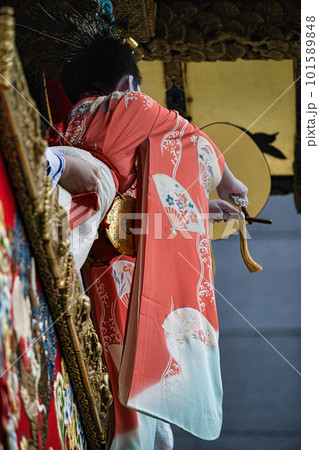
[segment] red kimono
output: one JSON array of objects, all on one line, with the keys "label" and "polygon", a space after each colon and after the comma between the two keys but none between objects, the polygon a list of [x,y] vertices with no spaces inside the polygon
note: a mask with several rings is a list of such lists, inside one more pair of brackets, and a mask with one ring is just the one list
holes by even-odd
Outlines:
[{"label": "red kimono", "polygon": [[[129,91],[114,93],[110,96],[85,98],[74,107],[66,121],[57,126],[60,136],[51,129],[49,141],[50,145],[73,145],[87,150],[110,167],[119,192],[125,192],[134,178],[134,163],[138,152],[140,168],[137,185],[137,212],[143,213],[143,231],[137,238],[137,255],[132,284],[123,296],[121,292],[128,287],[127,270],[114,271],[115,260],[111,269],[118,294],[110,299],[100,294],[98,282],[94,286],[94,300],[107,312],[108,330],[108,338],[102,341],[105,353],[112,356],[119,374],[118,393],[120,402],[129,408],[177,425],[204,439],[216,439],[220,432],[222,417],[222,388],[219,362],[218,339],[218,324],[211,264],[208,216],[208,194],[221,181],[224,160],[217,148],[206,135],[175,112],[162,107],[145,94]],[[121,317],[120,309],[115,306],[115,299],[128,305],[127,317]],[[103,308],[103,301],[112,303]],[[125,434],[124,429],[117,434]]]}]

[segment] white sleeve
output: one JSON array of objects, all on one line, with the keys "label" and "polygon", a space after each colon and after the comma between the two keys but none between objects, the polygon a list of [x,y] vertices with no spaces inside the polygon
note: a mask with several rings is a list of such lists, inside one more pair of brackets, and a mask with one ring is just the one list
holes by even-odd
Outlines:
[{"label": "white sleeve", "polygon": [[47,147],[45,151],[45,155],[47,160],[47,175],[51,178],[53,186],[55,187],[59,180],[64,170],[65,166],[65,159],[62,154],[58,152],[51,147]]}]

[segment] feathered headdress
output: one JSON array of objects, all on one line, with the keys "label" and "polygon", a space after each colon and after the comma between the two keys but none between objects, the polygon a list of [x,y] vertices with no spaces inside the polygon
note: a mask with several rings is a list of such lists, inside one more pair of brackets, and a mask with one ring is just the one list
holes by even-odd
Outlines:
[{"label": "feathered headdress", "polygon": [[118,39],[114,29],[114,20],[112,14],[112,10],[108,10],[99,3],[93,0],[69,0],[63,1],[41,0],[37,1],[31,0],[11,0],[11,5],[15,10],[17,45],[23,65],[28,77],[42,76],[43,71],[57,75],[67,62],[71,61],[82,49],[94,42],[97,36],[104,36]]},{"label": "feathered headdress", "polygon": [[67,64],[75,59],[89,47],[102,40],[115,40],[121,42],[127,42],[130,46],[135,57],[140,60],[143,55],[139,46],[130,36],[128,25],[128,18],[120,17],[115,21],[113,15],[113,8],[110,0],[13,0],[9,1],[0,0],[1,5],[11,6],[15,9],[16,25],[16,43],[32,95],[35,99],[42,113],[46,116],[44,104],[43,84],[44,74],[47,78],[59,78],[62,71]]}]

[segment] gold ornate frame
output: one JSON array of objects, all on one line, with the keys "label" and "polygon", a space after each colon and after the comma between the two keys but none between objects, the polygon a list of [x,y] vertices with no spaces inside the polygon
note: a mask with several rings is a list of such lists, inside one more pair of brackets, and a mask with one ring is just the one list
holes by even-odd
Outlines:
[{"label": "gold ornate frame", "polygon": [[65,211],[59,205],[50,180],[46,175],[45,142],[41,137],[39,114],[29,92],[20,61],[15,48],[15,24],[12,8],[4,7],[0,9],[0,142],[3,155],[16,199],[35,260],[44,293],[50,309],[63,355],[76,397],[88,446],[92,449],[104,448],[110,438],[109,427],[109,409],[112,402],[112,397],[109,386],[107,370],[101,359],[102,349],[90,318],[90,299],[82,291],[81,284],[74,266],[72,257],[68,250],[68,241],[69,231]]}]

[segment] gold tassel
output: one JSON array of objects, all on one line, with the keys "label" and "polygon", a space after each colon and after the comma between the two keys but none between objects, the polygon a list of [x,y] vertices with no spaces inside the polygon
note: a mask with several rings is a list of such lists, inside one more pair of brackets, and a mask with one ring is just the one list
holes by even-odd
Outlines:
[{"label": "gold tassel", "polygon": [[[250,273],[252,273],[263,270],[263,267],[254,261],[251,256],[248,249],[247,236],[247,232],[245,219],[239,219],[240,241],[240,246],[241,254],[245,264],[248,269]],[[240,207],[240,212],[242,209],[240,205]]]}]

